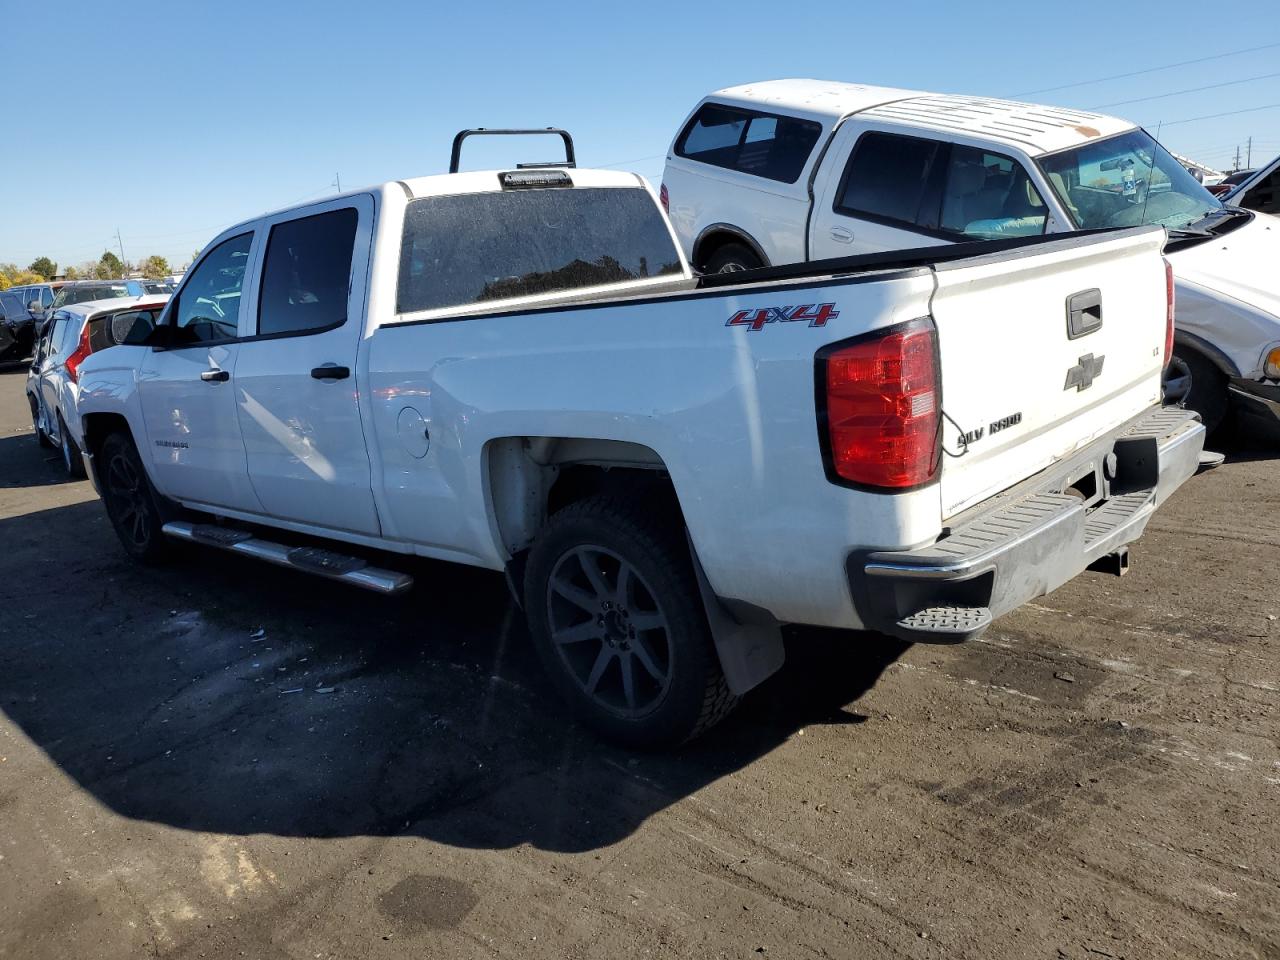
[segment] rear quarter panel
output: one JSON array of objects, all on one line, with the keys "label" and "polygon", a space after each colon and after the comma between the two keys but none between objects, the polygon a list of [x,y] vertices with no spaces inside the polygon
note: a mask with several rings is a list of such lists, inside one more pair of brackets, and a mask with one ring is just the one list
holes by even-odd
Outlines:
[{"label": "rear quarter panel", "polygon": [[[628,441],[655,450],[670,473],[695,547],[715,593],[761,605],[783,620],[856,626],[843,565],[851,547],[912,545],[934,539],[939,529],[939,499],[936,486],[893,498],[851,490],[827,482],[818,443],[814,390],[814,354],[827,343],[926,314],[933,280],[927,271],[833,282],[735,288],[602,306],[476,317],[460,321],[380,326],[367,346],[371,417],[381,469],[374,472],[386,533],[424,546],[428,552],[499,569],[507,559],[490,512],[485,451],[491,440],[508,437],[575,437]],[[757,331],[725,323],[739,309],[833,301],[840,313],[820,329],[799,323],[772,323]],[[408,407],[421,416],[432,441],[425,456],[416,457],[399,433]]]}]

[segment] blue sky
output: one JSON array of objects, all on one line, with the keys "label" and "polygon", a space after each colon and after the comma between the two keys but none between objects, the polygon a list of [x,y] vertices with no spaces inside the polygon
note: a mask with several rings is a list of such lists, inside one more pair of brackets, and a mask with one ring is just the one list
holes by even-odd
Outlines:
[{"label": "blue sky", "polygon": [[[40,254],[71,265],[101,256],[119,227],[129,260],[160,253],[177,266],[226,225],[276,207],[332,192],[336,173],[344,188],[446,170],[453,132],[468,126],[565,126],[575,134],[580,165],[618,165],[658,180],[673,131],[697,99],[713,89],[751,80],[803,76],[1025,99],[1088,108],[1226,82],[1229,86],[1104,108],[1148,126],[1171,150],[1229,168],[1236,144],[1253,135],[1255,164],[1280,152],[1280,108],[1189,122],[1176,121],[1279,103],[1280,75],[1280,34],[1273,2],[1234,2],[1225,18],[1203,2],[1016,4],[774,2],[602,4],[577,1],[441,4],[395,0],[252,2],[87,4],[59,3],[44,46],[12,45],[1,79],[12,130],[0,159],[0,260],[25,265]],[[469,150],[468,166],[500,166],[549,153],[538,147]],[[1099,83],[1093,80],[1266,44],[1272,48]]]}]

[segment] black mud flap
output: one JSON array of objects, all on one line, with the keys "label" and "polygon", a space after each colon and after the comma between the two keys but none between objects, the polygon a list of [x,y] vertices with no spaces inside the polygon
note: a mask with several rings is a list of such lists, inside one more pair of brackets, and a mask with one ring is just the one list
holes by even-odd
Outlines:
[{"label": "black mud flap", "polygon": [[735,696],[740,696],[757,686],[780,669],[786,659],[780,624],[775,621],[743,623],[733,616],[712,591],[691,540],[686,533],[698,586],[719,660],[730,690]]}]

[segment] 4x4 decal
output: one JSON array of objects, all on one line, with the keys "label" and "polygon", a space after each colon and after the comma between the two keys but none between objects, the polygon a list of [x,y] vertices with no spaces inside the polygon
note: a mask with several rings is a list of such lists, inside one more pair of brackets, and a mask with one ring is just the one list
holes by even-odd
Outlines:
[{"label": "4x4 decal", "polygon": [[808,321],[808,327],[823,327],[830,320],[840,316],[834,302],[820,304],[803,304],[796,306],[769,307],[739,310],[728,319],[726,326],[747,326],[749,330],[760,331],[767,323]]}]

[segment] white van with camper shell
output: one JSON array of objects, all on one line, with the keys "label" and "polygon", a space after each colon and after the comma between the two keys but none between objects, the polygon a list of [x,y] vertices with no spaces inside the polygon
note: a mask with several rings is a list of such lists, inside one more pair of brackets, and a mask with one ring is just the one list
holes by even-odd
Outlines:
[{"label": "white van with camper shell", "polygon": [[1280,287],[1272,271],[1280,256],[1280,220],[1217,201],[1150,135],[1129,121],[1084,111],[983,98],[815,80],[777,80],[722,89],[701,100],[678,130],[668,154],[661,194],[687,257],[705,273],[961,242],[1150,225],[1165,226],[1177,288],[1177,355],[1191,367],[1189,405],[1200,412],[1210,430],[1223,420],[1230,404],[1280,425]]}]

